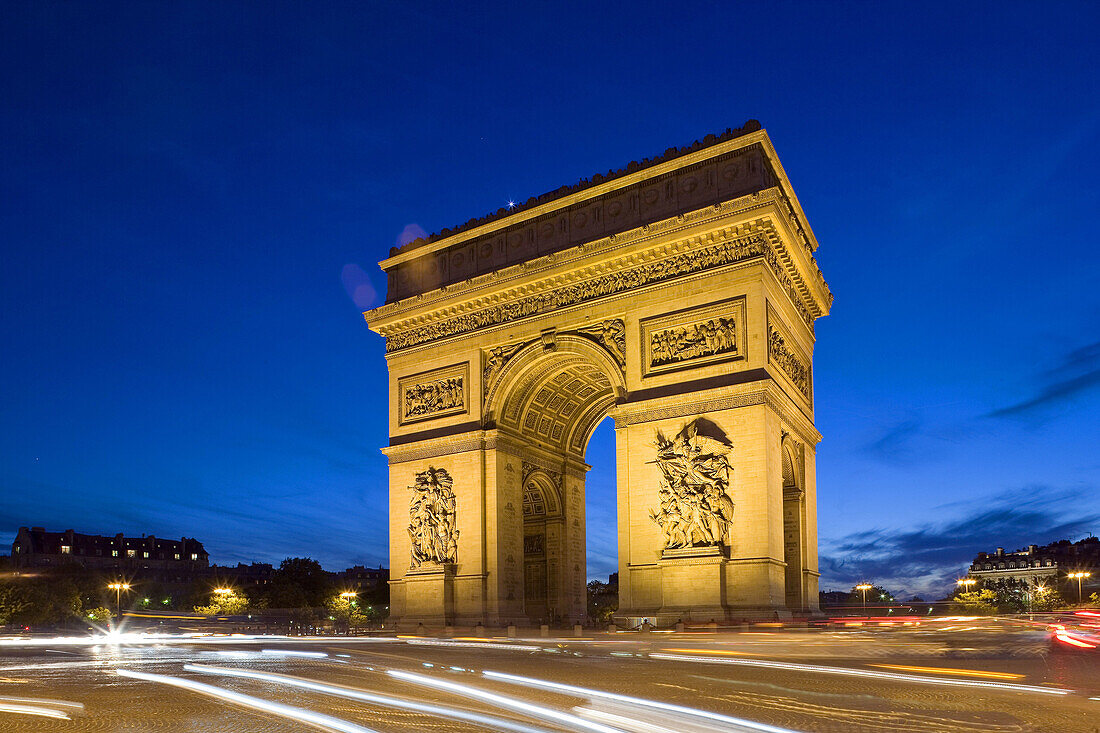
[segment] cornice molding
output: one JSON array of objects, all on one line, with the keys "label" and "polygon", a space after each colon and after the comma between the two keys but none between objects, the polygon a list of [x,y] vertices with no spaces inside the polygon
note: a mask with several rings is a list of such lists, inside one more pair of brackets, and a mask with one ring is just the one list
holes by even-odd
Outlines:
[{"label": "cornice molding", "polygon": [[822,439],[812,422],[773,381],[763,388],[744,392],[730,392],[731,387],[699,391],[691,395],[691,400],[685,400],[683,395],[671,398],[664,397],[640,403],[628,403],[615,406],[609,412],[615,422],[616,429],[668,419],[693,417],[728,409],[765,405],[779,416],[782,421],[806,444],[816,446]]},{"label": "cornice molding", "polygon": [[[722,236],[723,232],[697,237],[680,247],[665,245],[663,258],[652,253],[629,255],[617,261],[591,267],[485,299],[391,323],[376,329],[386,340],[386,351],[390,353],[457,336],[578,305],[621,295],[631,291],[672,281],[698,273],[762,258],[790,299],[812,334],[815,312],[806,306],[802,289],[796,288],[775,250],[783,246],[777,237],[764,230],[731,239]],[[497,302],[474,310],[486,300]],[[596,277],[582,277],[598,270]]]}]

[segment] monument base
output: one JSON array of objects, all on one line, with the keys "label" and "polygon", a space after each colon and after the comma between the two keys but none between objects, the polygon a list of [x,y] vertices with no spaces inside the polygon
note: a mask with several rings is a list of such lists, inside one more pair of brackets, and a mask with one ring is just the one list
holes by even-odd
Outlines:
[{"label": "monument base", "polygon": [[635,628],[648,621],[650,625],[661,628],[673,627],[676,623],[697,624],[711,623],[729,624],[747,621],[773,621],[793,618],[782,594],[783,564],[771,560],[728,558],[726,548],[715,546],[665,549],[656,564],[629,568],[633,604],[621,608],[613,617],[615,624],[623,628]]},{"label": "monument base", "polygon": [[404,611],[397,621],[403,630],[411,626],[422,624],[434,627],[452,625],[454,621],[454,597],[455,565],[448,563],[424,563],[419,566],[409,570],[403,578],[404,592]]}]

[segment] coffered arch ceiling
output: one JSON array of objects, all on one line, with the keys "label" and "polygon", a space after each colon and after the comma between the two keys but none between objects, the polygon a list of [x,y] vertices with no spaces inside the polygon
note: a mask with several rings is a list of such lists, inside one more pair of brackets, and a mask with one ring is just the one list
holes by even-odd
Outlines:
[{"label": "coffered arch ceiling", "polygon": [[570,343],[562,343],[559,348],[548,351],[536,344],[517,355],[500,381],[500,388],[490,394],[489,406],[495,413],[499,426],[552,449],[582,457],[591,433],[623,392],[622,374],[616,363],[605,355],[599,347],[583,339],[577,339]]}]

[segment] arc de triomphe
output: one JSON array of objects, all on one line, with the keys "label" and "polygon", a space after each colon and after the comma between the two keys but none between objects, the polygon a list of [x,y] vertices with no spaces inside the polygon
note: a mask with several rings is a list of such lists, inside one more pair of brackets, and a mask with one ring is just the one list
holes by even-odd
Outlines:
[{"label": "arc de triomphe", "polygon": [[586,614],[585,448],[595,426],[610,414],[616,431],[620,622],[730,619],[812,611],[818,606],[815,450],[812,374],[815,319],[828,313],[832,297],[813,257],[817,242],[766,133],[752,120],[743,127],[556,191],[393,250],[381,266],[388,276],[387,303],[364,314],[370,328],[385,337],[389,376],[391,617],[400,624],[491,624],[584,621]]}]

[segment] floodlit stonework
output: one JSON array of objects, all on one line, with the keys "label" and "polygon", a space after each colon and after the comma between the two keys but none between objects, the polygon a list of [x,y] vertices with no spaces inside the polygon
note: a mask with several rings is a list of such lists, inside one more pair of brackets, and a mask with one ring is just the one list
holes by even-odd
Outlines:
[{"label": "floodlit stonework", "polygon": [[391,616],[401,624],[581,622],[585,617],[585,449],[595,426],[610,414],[616,427],[620,623],[767,618],[817,610],[818,594],[814,419],[812,393],[813,322],[828,312],[832,298],[813,257],[817,243],[766,133],[750,121],[743,128],[583,182],[392,251],[381,265],[388,278],[388,302],[364,314],[370,327],[385,337],[389,373]]}]

